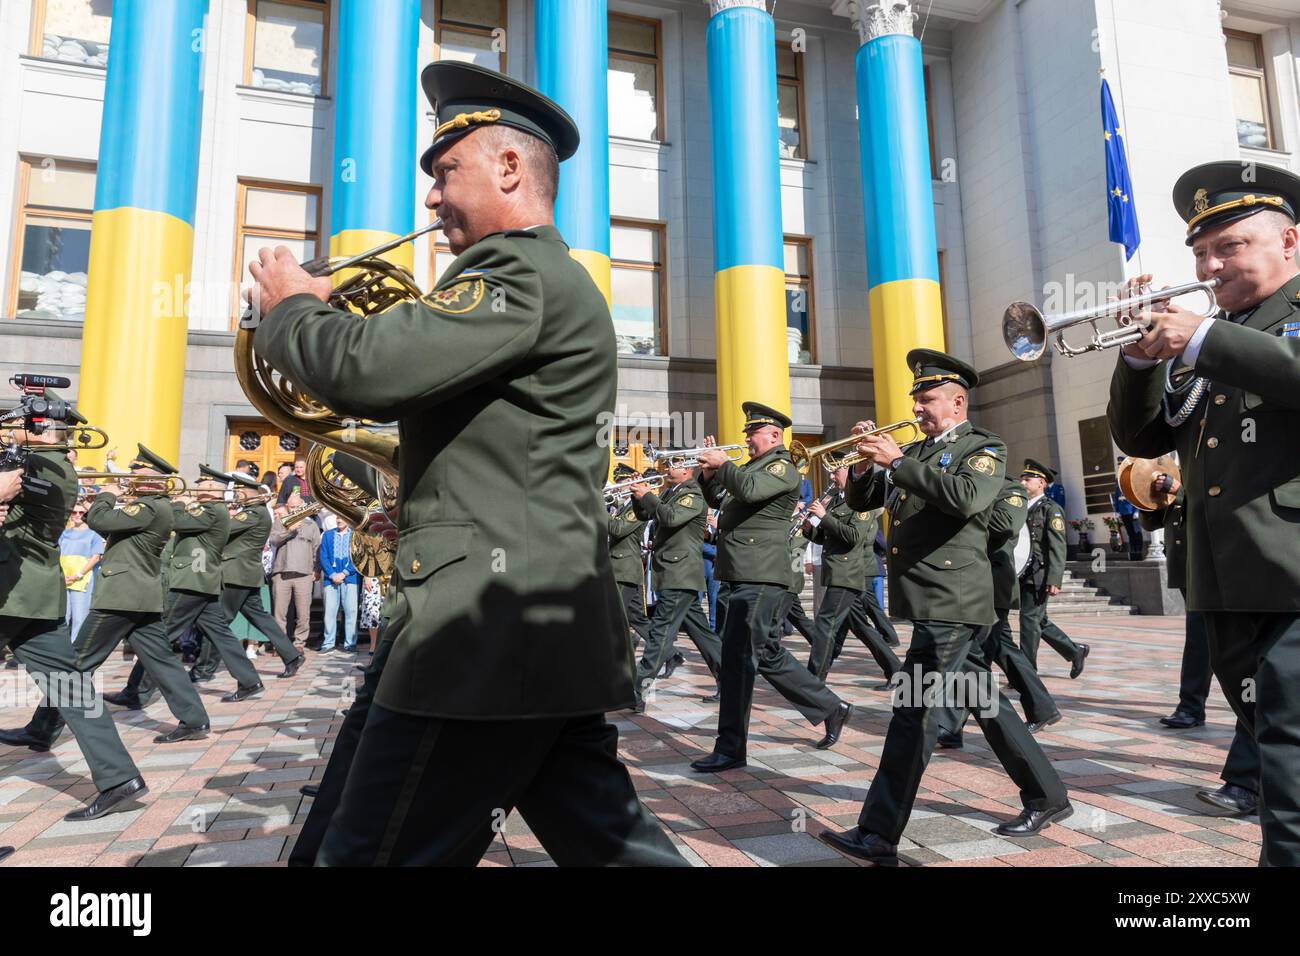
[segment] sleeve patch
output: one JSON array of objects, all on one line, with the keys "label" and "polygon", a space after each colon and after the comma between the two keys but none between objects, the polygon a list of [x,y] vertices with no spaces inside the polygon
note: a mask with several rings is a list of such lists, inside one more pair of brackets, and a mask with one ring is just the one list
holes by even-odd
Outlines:
[{"label": "sleeve patch", "polygon": [[1058,515],[1052,518],[1050,524],[1053,531],[1065,531],[1064,519]]},{"label": "sleeve patch", "polygon": [[202,503],[194,502],[186,506],[186,512],[193,516],[198,516],[204,513]]},{"label": "sleeve patch", "polygon": [[422,299],[425,303],[436,310],[450,314],[462,314],[471,311],[480,304],[485,294],[485,287],[482,278],[463,278],[448,287],[428,294]]},{"label": "sleeve patch", "polygon": [[777,477],[784,477],[786,473],[786,462],[782,460],[777,460],[767,465],[765,469],[767,472]]},{"label": "sleeve patch", "polygon": [[1014,495],[1007,499],[1007,503],[1012,506],[1017,508],[1025,506],[1025,500],[1022,496]]},{"label": "sleeve patch", "polygon": [[244,511],[239,513],[235,515],[234,520],[243,522],[247,522],[250,518],[249,512]]},{"label": "sleeve patch", "polygon": [[688,494],[681,499],[680,504],[684,507],[690,508],[693,505],[695,500],[694,495]]},{"label": "sleeve patch", "polygon": [[871,515],[871,511],[864,511],[860,512],[856,512],[857,518],[860,520],[865,520],[869,519]]},{"label": "sleeve patch", "polygon": [[136,517],[143,509],[143,505],[137,503],[133,503],[124,506],[122,509],[123,513],[130,517]]},{"label": "sleeve patch", "polygon": [[968,458],[966,463],[974,470],[989,477],[996,473],[996,459],[992,456],[982,452]]}]

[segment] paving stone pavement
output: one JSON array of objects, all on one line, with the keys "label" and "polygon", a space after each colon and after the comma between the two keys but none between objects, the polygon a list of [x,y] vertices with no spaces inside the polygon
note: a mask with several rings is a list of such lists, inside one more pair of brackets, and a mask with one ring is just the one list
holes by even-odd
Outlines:
[{"label": "paving stone pavement", "polygon": [[[905,864],[947,866],[1254,866],[1260,849],[1258,820],[1221,818],[1194,797],[1198,788],[1215,785],[1233,733],[1233,718],[1216,685],[1211,695],[1206,727],[1184,732],[1165,731],[1157,722],[1176,703],[1183,617],[1060,617],[1058,624],[1093,648],[1083,677],[1069,681],[1068,665],[1044,646],[1039,660],[1065,718],[1038,737],[1069,789],[1075,816],[1027,839],[998,838],[991,830],[1020,810],[1015,788],[998,766],[973,720],[967,725],[963,751],[938,751],[930,762],[900,852]],[[356,674],[350,659],[309,654],[309,663],[290,681],[271,679],[280,668],[275,656],[257,659],[268,689],[262,697],[240,704],[219,703],[234,683],[226,673],[200,689],[215,730],[206,741],[157,746],[151,738],[175,724],[161,699],[142,712],[113,711],[121,734],[151,789],[139,808],[86,823],[66,823],[63,814],[90,799],[94,791],[76,742],[66,733],[48,755],[0,746],[0,842],[19,848],[6,866],[283,866],[310,805],[297,788],[321,776]],[[689,664],[656,687],[646,715],[612,714],[636,788],[688,861],[697,866],[858,866],[815,839],[818,831],[852,826],[876,769],[889,717],[888,694],[870,689],[881,677],[863,647],[853,640],[831,674],[830,686],[858,708],[834,751],[814,750],[822,730],[807,724],[760,678],[755,692],[748,768],[713,776],[694,774],[688,762],[711,750],[717,709],[699,700],[713,685],[688,640],[678,638]],[[490,848],[482,865],[549,866],[551,860],[518,814],[512,814]],[[24,724],[33,705],[25,672],[0,670],[0,727]],[[118,689],[131,666],[117,655],[103,670],[103,687]],[[797,636],[786,644],[803,661],[808,648]],[[905,646],[911,629],[899,627]]]}]

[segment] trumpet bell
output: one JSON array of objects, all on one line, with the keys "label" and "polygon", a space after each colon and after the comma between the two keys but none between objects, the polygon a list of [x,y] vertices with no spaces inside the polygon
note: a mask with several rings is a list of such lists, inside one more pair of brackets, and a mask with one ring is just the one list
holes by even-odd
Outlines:
[{"label": "trumpet bell", "polygon": [[1037,361],[1045,351],[1047,343],[1047,333],[1046,324],[1042,312],[1029,302],[1014,302],[1005,310],[1002,322],[1003,335],[1006,346],[1016,359],[1026,362]]}]

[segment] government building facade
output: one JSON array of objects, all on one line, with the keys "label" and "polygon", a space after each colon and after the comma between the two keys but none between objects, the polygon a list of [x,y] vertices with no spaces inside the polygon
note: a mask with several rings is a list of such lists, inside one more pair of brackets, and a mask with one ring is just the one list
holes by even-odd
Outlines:
[{"label": "government building facade", "polygon": [[[1149,272],[1168,285],[1193,280],[1195,267],[1169,193],[1176,176],[1197,163],[1228,158],[1300,170],[1300,0],[924,0],[880,5],[920,39],[943,346],[980,370],[972,417],[1005,437],[1015,466],[1027,455],[1059,465],[1071,519],[1108,513],[1116,456],[1104,419],[1114,351],[1018,363],[1002,342],[1001,317],[1008,303],[1026,299],[1057,312],[1094,304],[1132,275]],[[808,444],[837,437],[876,412],[877,356],[873,354],[872,239],[864,224],[864,177],[861,123],[871,123],[854,62],[871,31],[866,3],[818,0],[710,4],[701,0],[608,0],[605,41],[608,108],[608,291],[620,352],[614,442],[622,447],[652,440],[693,444],[720,428],[716,190],[731,190],[744,202],[751,183],[720,180],[715,154],[719,91],[710,89],[709,21],[734,6],[758,7],[772,24],[774,74],[752,76],[755,87],[776,88],[775,137],[730,147],[740,155],[775,141],[786,321],[784,351],[795,436]],[[267,468],[298,453],[297,437],[261,419],[234,379],[232,353],[246,264],[261,246],[285,244],[305,259],[326,253],[336,232],[336,183],[368,172],[341,168],[340,136],[413,141],[409,164],[432,138],[435,121],[410,71],[413,134],[395,134],[389,98],[379,90],[360,119],[355,100],[343,121],[338,91],[369,65],[348,52],[347,29],[385,30],[384,22],[357,24],[371,4],[336,0],[209,0],[200,33],[191,255],[187,269],[153,282],[149,294],[186,319],[183,380],[178,449],[181,469],[248,458]],[[103,116],[115,13],[146,1],[0,0],[0,216],[8,221],[0,233],[0,371],[66,375],[75,399],[90,356],[83,341],[101,147],[113,131]],[[393,53],[421,66],[440,58],[468,59],[536,83],[539,19],[533,0],[409,0],[419,8],[411,49]],[[1100,105],[1103,78],[1115,97],[1143,242],[1131,259],[1109,238],[1105,141]],[[113,388],[148,405],[156,373],[146,352],[137,364],[116,359]],[[434,233],[415,242],[414,276],[428,291],[452,258]],[[415,174],[406,215],[415,226],[428,222],[426,176]],[[728,329],[742,363],[747,333],[743,318]],[[130,263],[130,241],[124,238],[113,262]]]}]

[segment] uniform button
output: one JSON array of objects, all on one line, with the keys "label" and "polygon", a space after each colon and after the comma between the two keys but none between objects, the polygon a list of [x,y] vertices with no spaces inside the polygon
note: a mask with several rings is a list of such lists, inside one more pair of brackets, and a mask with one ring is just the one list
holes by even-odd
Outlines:
[{"label": "uniform button", "polygon": [[1209,496],[1216,497],[1220,495],[1222,490],[1220,486],[1215,485],[1209,488],[1208,491]]},{"label": "uniform button", "polygon": [[1207,447],[1211,449],[1217,448],[1219,443],[1218,439],[1216,437],[1212,437],[1207,440]]},{"label": "uniform button", "polygon": [[419,559],[412,561],[411,570],[412,573],[417,573],[421,566]]},{"label": "uniform button", "polygon": [[901,498],[899,499],[905,501],[908,497],[906,493],[901,493],[899,497]]},{"label": "uniform button", "polygon": [[898,553],[898,549],[899,548],[895,547],[891,549],[891,553],[893,554],[897,554]]},{"label": "uniform button", "polygon": [[1224,405],[1227,399],[1226,395],[1222,394],[1216,394],[1214,397],[1214,403],[1217,405]]},{"label": "uniform button", "polygon": [[749,538],[747,539],[748,543],[754,543],[754,539],[753,538]]},{"label": "uniform button", "polygon": [[945,566],[951,566],[952,562],[949,560],[945,560],[944,563]]},{"label": "uniform button", "polygon": [[1180,545],[1182,544],[1182,540],[1180,539],[1175,539],[1175,543],[1176,545]]}]

